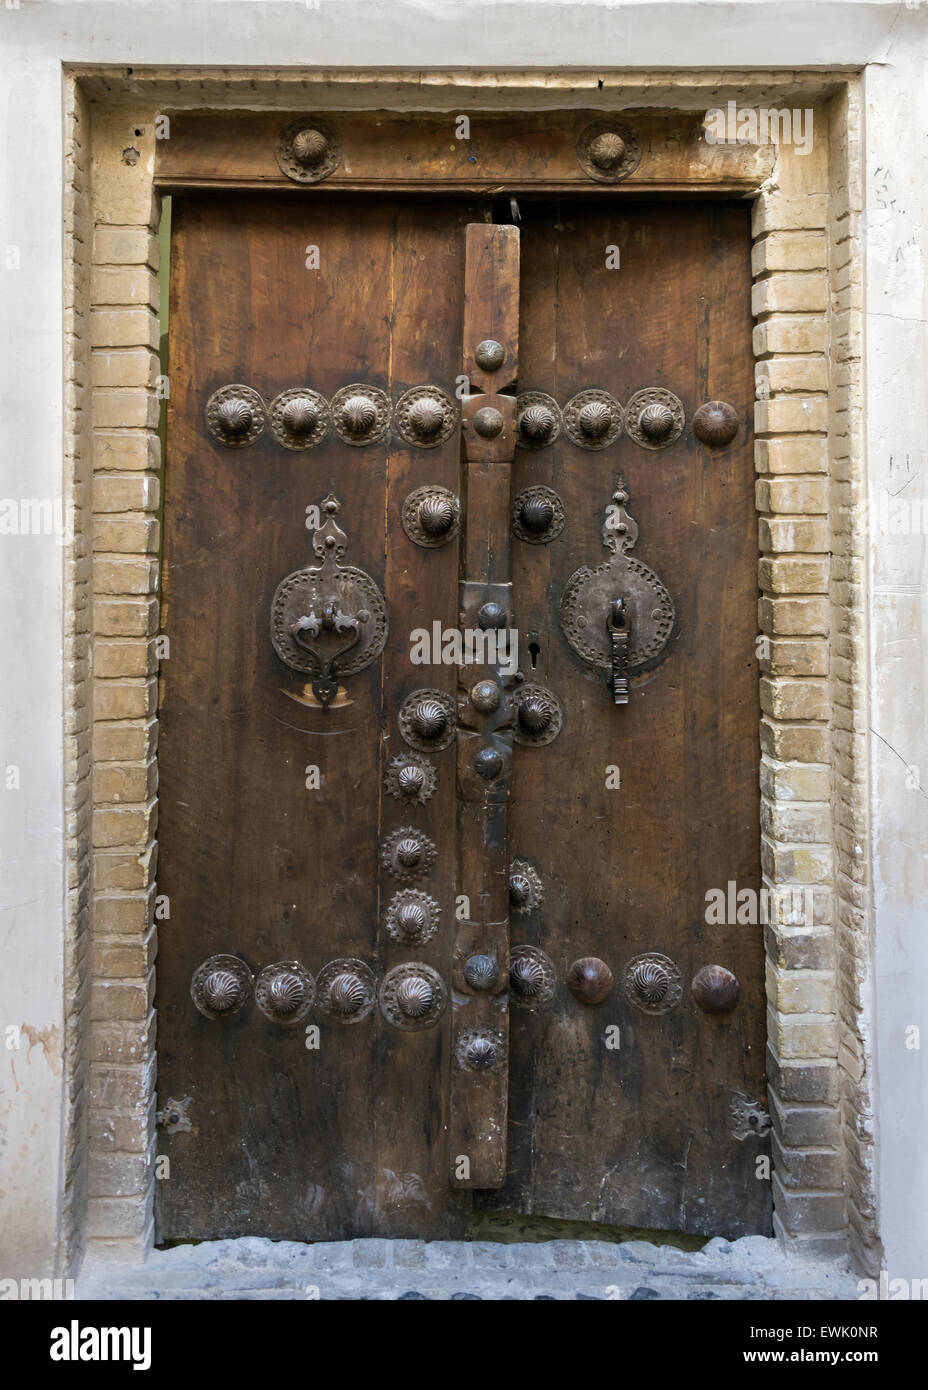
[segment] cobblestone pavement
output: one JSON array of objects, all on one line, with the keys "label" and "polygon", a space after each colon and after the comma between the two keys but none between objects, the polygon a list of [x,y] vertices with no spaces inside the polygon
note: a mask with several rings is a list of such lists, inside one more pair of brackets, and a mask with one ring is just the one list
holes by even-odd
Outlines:
[{"label": "cobblestone pavement", "polygon": [[344,1242],[305,1244],[246,1238],[179,1246],[153,1252],[144,1266],[127,1267],[85,1262],[74,1290],[78,1299],[305,1300],[637,1300],[856,1300],[858,1278],[844,1263],[814,1262],[784,1251],[773,1239],[754,1236],[731,1242],[713,1238],[698,1252],[638,1241],[562,1240],[512,1243],[365,1239]]}]

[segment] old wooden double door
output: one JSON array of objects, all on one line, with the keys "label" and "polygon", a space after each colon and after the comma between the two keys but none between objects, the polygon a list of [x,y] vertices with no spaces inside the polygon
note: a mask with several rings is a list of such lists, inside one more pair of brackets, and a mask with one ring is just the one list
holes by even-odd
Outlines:
[{"label": "old wooden double door", "polygon": [[244,194],[174,198],[163,624],[171,652],[161,669],[159,893],[169,900],[158,956],[159,1146],[171,1174],[157,1185],[161,1240],[258,1234],[291,1239],[461,1235],[478,1206],[635,1227],[730,1235],[768,1230],[769,1188],[763,1171],[764,1019],[761,928],[706,923],[707,893],[759,885],[748,214],[743,203],[521,199],[516,225],[508,199]]}]

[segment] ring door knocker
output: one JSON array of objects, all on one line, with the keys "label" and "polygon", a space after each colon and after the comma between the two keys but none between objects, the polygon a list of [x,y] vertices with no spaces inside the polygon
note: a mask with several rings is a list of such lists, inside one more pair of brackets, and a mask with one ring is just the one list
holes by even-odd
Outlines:
[{"label": "ring door knocker", "polygon": [[638,539],[638,525],[626,509],[629,497],[626,485],[621,480],[606,511],[602,532],[603,545],[612,552],[610,559],[594,569],[583,566],[569,578],[561,602],[561,624],[570,646],[585,661],[609,673],[615,704],[628,704],[629,677],[659,662],[672,634],[676,617],[673,602],[665,586],[650,568],[629,554]]},{"label": "ring door knocker", "polygon": [[278,657],[293,670],[310,675],[314,694],[325,712],[338,692],[338,678],[358,673],[378,658],[384,649],[388,628],[384,596],[366,571],[340,563],[347,549],[347,535],[334,521],[341,505],[331,493],[322,504],[323,523],[313,534],[312,547],[323,564],[293,572],[280,582],[273,598],[271,616],[271,640]]}]

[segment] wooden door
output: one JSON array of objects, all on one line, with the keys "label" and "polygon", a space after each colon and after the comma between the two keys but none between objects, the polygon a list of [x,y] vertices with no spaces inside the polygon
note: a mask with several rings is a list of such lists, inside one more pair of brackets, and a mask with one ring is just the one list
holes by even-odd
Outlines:
[{"label": "wooden door", "polygon": [[[158,1185],[159,1238],[453,1236],[466,1232],[474,1204],[623,1224],[730,1235],[768,1229],[768,1187],[754,1177],[763,1082],[762,928],[706,926],[706,891],[758,885],[753,482],[748,427],[752,399],[747,214],[737,204],[522,204],[522,228],[494,226],[488,200],[231,195],[174,199],[163,625],[172,645],[161,670],[159,889],[170,901],[158,958],[160,1151],[171,1156],[171,1180]],[[614,674],[579,656],[576,624],[603,618],[564,604],[577,569],[609,560],[608,508],[639,534],[621,573],[651,572],[674,617],[643,671],[634,659],[640,594],[629,592],[628,674],[628,704],[616,704]],[[695,409],[718,396],[734,405],[740,430],[730,445],[706,447],[692,433]],[[738,1002],[725,1013],[699,1007],[689,982],[712,964],[738,977]],[[668,441],[642,432],[642,389],[680,402]],[[605,437],[584,434],[579,411],[591,401],[611,411]],[[603,1002],[589,1002],[603,983],[588,958],[613,974]]]}]

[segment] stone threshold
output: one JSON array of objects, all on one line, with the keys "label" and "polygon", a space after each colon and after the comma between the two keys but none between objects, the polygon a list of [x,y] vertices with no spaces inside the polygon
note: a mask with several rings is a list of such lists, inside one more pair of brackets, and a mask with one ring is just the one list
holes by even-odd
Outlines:
[{"label": "stone threshold", "polygon": [[183,1245],[152,1251],[145,1264],[131,1267],[86,1259],[76,1282],[75,1297],[92,1300],[497,1300],[624,1300],[833,1301],[858,1299],[857,1276],[844,1261],[811,1260],[784,1248],[776,1239],[753,1235],[730,1242],[716,1237],[696,1252],[641,1241],[563,1240],[503,1243],[480,1241],[437,1241],[372,1239],[306,1244],[251,1237]]}]

